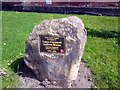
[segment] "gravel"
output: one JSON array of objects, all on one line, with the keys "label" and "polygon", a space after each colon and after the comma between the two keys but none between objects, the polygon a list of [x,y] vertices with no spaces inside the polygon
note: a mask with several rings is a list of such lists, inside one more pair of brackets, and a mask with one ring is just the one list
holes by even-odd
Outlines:
[{"label": "gravel", "polygon": [[[18,72],[18,75],[21,83],[19,87],[20,88],[63,88],[60,86],[56,86],[55,83],[57,82],[53,82],[53,84],[49,83],[51,82],[46,79],[43,81],[36,80],[38,79],[36,78],[34,73],[33,73],[31,69],[28,68],[25,64],[25,62]],[[90,88],[94,87],[94,83],[91,77],[91,75],[92,75],[90,70],[88,70],[90,69],[86,67],[86,63],[85,62],[81,62],[80,65],[80,69],[78,73],[77,79],[71,82],[70,88]]]}]

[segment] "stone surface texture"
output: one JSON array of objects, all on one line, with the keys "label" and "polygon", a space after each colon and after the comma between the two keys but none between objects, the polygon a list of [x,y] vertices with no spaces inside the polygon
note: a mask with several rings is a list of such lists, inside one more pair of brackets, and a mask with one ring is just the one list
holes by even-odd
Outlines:
[{"label": "stone surface texture", "polygon": [[[87,33],[86,31],[83,23],[82,20],[75,16],[71,16],[71,17],[59,19],[47,20],[43,21],[43,22],[36,26],[30,34],[27,40],[26,51],[25,55],[24,60],[27,66],[33,70],[36,76],[39,80],[43,80],[47,79],[51,81],[51,83],[65,87],[69,87],[69,85],[71,81],[76,79],[77,78],[80,62],[83,54],[86,41],[87,37]],[[39,47],[39,35],[48,35],[52,36],[65,37],[65,42],[66,51],[64,54],[60,53],[50,53],[40,52]]]}]

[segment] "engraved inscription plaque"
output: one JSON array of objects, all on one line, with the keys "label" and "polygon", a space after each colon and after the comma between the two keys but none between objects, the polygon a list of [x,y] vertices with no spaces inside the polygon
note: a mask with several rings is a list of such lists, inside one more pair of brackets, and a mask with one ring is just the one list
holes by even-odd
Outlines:
[{"label": "engraved inscription plaque", "polygon": [[44,52],[53,53],[65,53],[65,37],[49,36],[47,35],[40,35],[40,52]]}]

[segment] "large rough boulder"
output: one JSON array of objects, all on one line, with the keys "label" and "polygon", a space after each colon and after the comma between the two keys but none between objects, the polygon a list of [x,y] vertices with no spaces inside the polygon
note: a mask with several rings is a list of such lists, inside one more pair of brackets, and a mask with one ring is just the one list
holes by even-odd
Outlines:
[{"label": "large rough boulder", "polygon": [[64,87],[68,87],[68,86],[71,81],[76,79],[78,72],[81,59],[81,58],[83,54],[87,36],[87,32],[86,31],[83,23],[82,20],[75,16],[71,16],[71,17],[59,19],[48,20],[44,21],[40,24],[34,28],[27,40],[26,51],[25,55],[24,60],[27,66],[33,70],[36,76],[39,80],[43,80],[47,79],[51,81],[52,82],[56,82],[56,85],[59,85]]}]

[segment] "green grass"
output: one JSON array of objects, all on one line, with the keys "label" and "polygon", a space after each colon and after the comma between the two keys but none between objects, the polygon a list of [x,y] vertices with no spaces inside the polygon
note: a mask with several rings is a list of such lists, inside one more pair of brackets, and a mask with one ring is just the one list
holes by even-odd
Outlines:
[{"label": "green grass", "polygon": [[[2,13],[0,11],[0,62],[2,59],[2,41],[1,43],[2,39]],[[0,76],[0,90],[2,86],[2,78]],[[0,63],[0,67],[1,69],[1,65]]]},{"label": "green grass", "polygon": [[[87,65],[91,70],[93,74],[93,78],[95,82],[95,85],[99,88],[117,88],[119,87],[119,83],[118,66],[118,56],[117,58],[118,52],[118,46],[117,37],[119,32],[118,31],[118,17],[95,16],[94,16],[88,15],[75,15],[82,19],[84,23],[88,33],[87,42],[85,49],[85,51],[83,57],[83,61],[87,61]],[[2,61],[0,61],[1,65],[2,63],[2,68],[3,68],[7,69],[8,75],[3,78],[3,87],[10,88],[17,87],[19,83],[19,81],[16,74],[15,74],[13,69],[12,69],[9,67],[13,64],[12,63],[19,59],[24,57],[25,49],[26,46],[25,43],[26,40],[29,35],[30,31],[31,32],[35,25],[37,25],[44,20],[45,20],[67,17],[72,15],[54,14],[35,13],[31,13],[19,12],[21,13],[15,12],[10,12],[8,11],[4,12],[3,10],[2,15]]]}]

